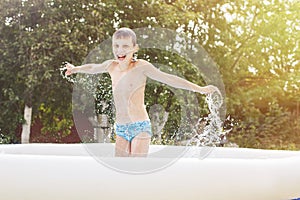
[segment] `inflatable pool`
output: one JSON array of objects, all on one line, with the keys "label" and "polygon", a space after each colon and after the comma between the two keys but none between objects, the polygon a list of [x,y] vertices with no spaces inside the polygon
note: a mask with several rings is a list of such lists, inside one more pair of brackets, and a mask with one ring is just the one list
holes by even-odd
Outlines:
[{"label": "inflatable pool", "polygon": [[[137,174],[123,172],[109,167],[107,163],[113,163],[117,166],[148,166],[167,159],[169,154],[159,157],[151,156],[165,147],[159,146],[150,146],[150,153],[148,158],[128,158],[114,157],[107,153],[100,160],[91,154],[90,147],[85,144],[29,144],[19,145],[0,145],[0,177],[1,199],[10,200],[72,200],[125,199],[156,199],[221,200],[284,200],[300,198],[300,151],[284,151],[231,148],[214,148],[201,155],[201,148],[187,147],[185,153],[181,155],[170,164],[149,173],[141,173]],[[113,148],[113,144],[94,144],[99,151]],[[172,151],[177,150],[183,147],[172,147]]]}]

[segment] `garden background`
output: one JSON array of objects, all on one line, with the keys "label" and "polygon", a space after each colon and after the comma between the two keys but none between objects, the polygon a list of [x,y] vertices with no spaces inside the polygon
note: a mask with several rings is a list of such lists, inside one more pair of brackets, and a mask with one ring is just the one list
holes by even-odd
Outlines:
[{"label": "garden background", "polygon": [[[226,93],[226,119],[223,130],[230,130],[226,140],[241,147],[300,150],[300,52],[299,48],[300,30],[300,2],[296,0],[231,1],[227,0],[129,0],[125,1],[107,0],[1,0],[0,5],[0,143],[21,143],[22,126],[25,122],[24,109],[32,111],[30,142],[57,142],[62,143],[79,142],[72,115],[72,84],[62,77],[59,69],[64,61],[68,61],[75,65],[81,65],[85,57],[103,41],[111,36],[118,27],[140,28],[147,27],[159,27],[181,32],[200,44],[214,60],[222,77]],[[169,120],[163,131],[163,144],[170,144],[172,139],[170,133],[176,132],[177,115],[171,113],[180,110],[171,91],[165,89],[163,85],[153,85],[147,88],[146,104],[161,104],[170,115]],[[152,61],[151,57],[156,57],[156,62],[164,63],[180,72],[188,80],[201,85],[206,84],[189,63],[173,58],[174,62],[170,63],[166,60],[166,55],[156,52],[140,51],[138,57]],[[200,116],[206,116],[208,111],[203,100],[203,96],[199,95]],[[102,87],[109,82],[108,77],[104,77],[105,82],[99,88],[99,93],[103,92]]]}]

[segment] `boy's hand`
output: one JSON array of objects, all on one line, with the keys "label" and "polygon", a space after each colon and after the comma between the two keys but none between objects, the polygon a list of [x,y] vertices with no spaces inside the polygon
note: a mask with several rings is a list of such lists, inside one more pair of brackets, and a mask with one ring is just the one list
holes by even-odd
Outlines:
[{"label": "boy's hand", "polygon": [[67,62],[65,66],[65,67],[67,71],[66,70],[65,75],[67,75],[67,76],[72,74],[76,72],[74,72],[75,66]]},{"label": "boy's hand", "polygon": [[211,94],[215,92],[219,92],[219,89],[215,86],[211,85],[207,85],[209,86],[202,87],[202,92],[200,93],[207,94]]}]

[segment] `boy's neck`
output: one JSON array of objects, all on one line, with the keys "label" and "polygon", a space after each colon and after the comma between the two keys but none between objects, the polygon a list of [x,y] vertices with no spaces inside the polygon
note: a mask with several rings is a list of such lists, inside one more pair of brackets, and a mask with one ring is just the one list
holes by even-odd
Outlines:
[{"label": "boy's neck", "polygon": [[131,60],[131,61],[124,63],[119,63],[118,66],[119,70],[120,68],[120,71],[127,71],[131,66],[132,65],[137,61],[135,60]]},{"label": "boy's neck", "polygon": [[120,70],[120,71],[124,71],[128,70],[128,69],[130,65],[130,63],[120,63],[119,62],[118,67]]}]

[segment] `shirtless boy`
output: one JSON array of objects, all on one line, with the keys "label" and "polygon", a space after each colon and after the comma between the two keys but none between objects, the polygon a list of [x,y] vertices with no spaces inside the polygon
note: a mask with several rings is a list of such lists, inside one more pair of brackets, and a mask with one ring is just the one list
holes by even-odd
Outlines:
[{"label": "shirtless boy", "polygon": [[147,156],[149,148],[152,133],[151,130],[151,124],[144,103],[144,95],[146,80],[148,77],[152,79],[174,87],[201,93],[204,94],[208,94],[218,90],[215,86],[210,85],[203,87],[201,87],[186,80],[176,76],[162,72],[147,61],[140,59],[134,59],[133,54],[139,50],[134,31],[128,28],[120,28],[113,34],[112,43],[114,59],[106,61],[100,64],[87,64],[75,67],[75,66],[69,63],[66,64],[66,76],[75,73],[87,73],[91,74],[100,73],[109,73],[112,81],[112,88],[116,111],[116,133],[115,156]]}]

